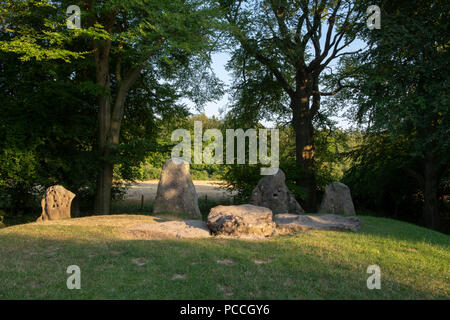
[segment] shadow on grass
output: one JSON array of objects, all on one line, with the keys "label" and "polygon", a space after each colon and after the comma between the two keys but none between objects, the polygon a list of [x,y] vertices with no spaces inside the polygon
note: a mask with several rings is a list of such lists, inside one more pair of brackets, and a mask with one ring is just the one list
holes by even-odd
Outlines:
[{"label": "shadow on grass", "polygon": [[[0,249],[0,280],[0,299],[7,299],[410,299],[449,298],[440,292],[433,292],[430,288],[405,284],[408,275],[398,274],[388,274],[383,277],[382,290],[368,290],[366,286],[367,275],[366,270],[371,258],[360,257],[350,260],[342,259],[342,254],[320,247],[320,243],[311,245],[305,238],[314,234],[303,233],[297,236],[281,237],[266,241],[247,241],[230,239],[120,240],[97,238],[94,234],[84,233],[85,238],[65,240],[45,235],[45,228],[41,228],[42,233],[38,236],[21,235],[12,233],[0,234],[2,245]],[[70,265],[79,265],[82,273],[82,290],[68,290],[66,286],[66,268]],[[182,279],[172,280],[174,275],[183,275]],[[256,258],[264,263],[255,263]]]},{"label": "shadow on grass", "polygon": [[410,223],[392,219],[386,218],[367,216],[359,216],[364,222],[364,226],[359,233],[367,235],[371,235],[391,239],[418,242],[422,242],[445,247],[446,246],[450,248],[450,236],[439,232]]}]

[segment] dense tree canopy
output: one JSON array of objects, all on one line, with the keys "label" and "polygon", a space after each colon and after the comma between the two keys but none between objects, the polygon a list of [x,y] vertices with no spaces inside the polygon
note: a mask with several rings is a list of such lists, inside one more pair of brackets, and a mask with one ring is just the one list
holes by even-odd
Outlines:
[{"label": "dense tree canopy", "polygon": [[[53,112],[48,109],[58,103],[64,111],[53,113],[53,118],[47,118],[50,123],[76,118],[77,110],[88,119],[80,124],[73,122],[74,132],[68,127],[60,131],[68,137],[68,144],[81,139],[80,135],[88,136],[83,146],[84,150],[90,151],[90,167],[98,166],[97,174],[85,171],[89,181],[96,175],[96,212],[109,213],[114,164],[118,164],[118,177],[132,177],[131,170],[155,145],[155,132],[158,128],[157,121],[165,117],[187,115],[186,106],[178,103],[182,93],[200,106],[208,100],[220,93],[217,80],[207,69],[214,34],[213,21],[213,8],[203,1],[82,1],[30,1],[2,1],[2,30],[0,48],[9,60],[2,60],[10,71],[3,79],[3,86],[24,90],[4,97],[26,109],[33,100],[25,98],[35,92],[34,99],[45,99],[34,105],[45,118]],[[81,29],[66,29],[66,7],[77,3],[82,10]],[[59,152],[69,157],[69,153],[64,153],[58,141],[52,141],[56,147],[52,156]],[[30,118],[14,124],[24,131]],[[46,134],[37,134],[38,144],[51,137]],[[15,79],[18,75],[22,81],[28,80],[22,88]],[[29,149],[33,141],[27,139],[25,144]],[[40,69],[44,74],[40,77],[34,68]],[[17,140],[17,130],[9,133]],[[17,69],[18,60],[25,71]],[[28,149],[25,157],[33,157]],[[20,145],[7,142],[8,147]],[[64,161],[68,171],[75,173]],[[11,169],[5,168],[6,173],[11,174]],[[55,179],[66,184],[70,181]],[[45,101],[49,105],[45,111]],[[17,112],[11,107],[12,113]]]},{"label": "dense tree canopy", "polygon": [[[357,120],[368,125],[368,148],[375,148],[374,135],[378,135],[378,140],[385,142],[377,145],[386,148],[385,157],[383,149],[377,148],[378,169],[372,158],[372,170],[381,170],[400,169],[405,174],[416,180],[417,185],[424,198],[424,219],[427,225],[438,230],[440,226],[439,197],[442,179],[447,173],[450,160],[450,114],[449,103],[450,67],[448,34],[449,26],[448,12],[450,8],[448,1],[423,1],[414,5],[408,5],[408,1],[383,1],[381,6],[383,23],[381,32],[364,32],[370,49],[356,59],[349,59],[342,65],[344,70],[350,65],[357,66],[358,73],[351,89],[341,97],[347,102],[353,100]],[[397,161],[390,161],[388,166],[381,164],[392,156],[397,157]],[[397,150],[394,154],[391,146]],[[374,154],[369,150],[367,154]]]}]

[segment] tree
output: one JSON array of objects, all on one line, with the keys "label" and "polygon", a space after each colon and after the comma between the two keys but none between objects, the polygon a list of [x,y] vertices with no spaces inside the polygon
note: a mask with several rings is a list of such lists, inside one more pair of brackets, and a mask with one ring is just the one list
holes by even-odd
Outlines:
[{"label": "tree", "polygon": [[0,112],[2,116],[0,124],[0,189],[7,202],[2,205],[9,207],[12,212],[28,212],[36,207],[35,196],[39,196],[39,190],[53,184],[63,184],[78,194],[78,199],[85,197],[82,190],[95,185],[95,157],[90,150],[95,138],[95,118],[96,111],[92,87],[83,82],[75,82],[71,80],[74,69],[81,68],[85,62],[81,52],[72,47],[65,47],[72,37],[69,33],[57,34],[59,19],[65,22],[63,14],[46,1],[2,1],[0,5],[0,19],[2,27],[0,31]]},{"label": "tree", "polygon": [[[211,37],[214,31],[212,14],[215,10],[203,1],[179,0],[167,2],[162,0],[130,1],[41,1],[28,0],[24,1],[6,1],[1,3],[0,20],[3,29],[0,50],[18,55],[22,61],[29,63],[40,62],[53,66],[62,64],[65,71],[70,72],[61,76],[50,67],[46,77],[54,81],[63,81],[69,88],[74,85],[96,96],[96,100],[84,101],[98,109],[97,127],[89,122],[89,128],[98,130],[97,137],[86,148],[97,153],[96,159],[92,159],[93,163],[99,162],[95,207],[97,213],[109,213],[114,166],[122,158],[126,157],[127,166],[120,166],[121,177],[129,177],[131,166],[144,157],[142,146],[149,144],[148,134],[154,133],[156,121],[173,113],[186,114],[186,107],[177,103],[182,93],[200,105],[216,94],[220,94],[214,76],[205,71],[210,61],[209,55],[212,45]],[[66,7],[76,4],[82,9],[81,29],[70,30],[66,28]],[[198,86],[204,86],[205,82],[210,82],[211,86],[204,91]],[[127,144],[119,144],[121,137]],[[68,97],[77,100],[76,95]]]},{"label": "tree", "polygon": [[448,37],[450,4],[446,1],[427,1],[415,2],[413,6],[409,1],[399,0],[395,1],[383,1],[381,5],[382,27],[380,31],[368,31],[364,34],[371,49],[348,63],[352,64],[359,63],[359,74],[354,80],[354,84],[358,89],[347,91],[344,97],[353,98],[356,106],[355,116],[360,122],[368,124],[368,133],[388,136],[391,145],[403,145],[401,169],[416,180],[421,188],[424,200],[423,209],[423,217],[426,225],[434,229],[440,229],[440,217],[438,201],[440,183],[448,170],[450,155],[450,127],[449,90],[449,49]]},{"label": "tree", "polygon": [[92,44],[95,64],[96,84],[104,90],[98,97],[99,115],[99,152],[102,158],[102,163],[98,178],[96,205],[96,213],[109,213],[114,162],[111,160],[118,145],[127,94],[145,70],[159,70],[162,77],[173,79],[177,69],[189,62],[189,57],[196,54],[203,53],[210,47],[209,38],[211,33],[208,22],[211,15],[211,9],[206,3],[194,0],[188,1],[177,0],[173,1],[154,0],[139,1],[85,1],[83,8],[86,13],[85,20],[88,26],[99,24],[105,29],[108,35],[100,39],[93,39]]},{"label": "tree", "polygon": [[99,36],[101,33],[97,32],[94,28],[80,30],[75,32],[69,32],[66,27],[66,20],[65,11],[59,11],[57,2],[48,0],[39,1],[33,0],[29,0],[15,1],[0,1],[0,23],[2,34],[2,38],[0,41],[0,51],[7,52],[12,52],[20,56],[20,61],[39,61],[62,60],[66,62],[70,62],[83,57],[87,52],[73,50],[65,47],[68,44],[75,38],[81,35]]},{"label": "tree", "polygon": [[318,116],[321,103],[321,97],[334,95],[345,87],[345,76],[328,92],[322,91],[320,84],[334,60],[357,53],[348,50],[348,46],[356,39],[358,31],[365,27],[364,14],[360,8],[367,8],[365,1],[318,0],[314,1],[304,0],[289,1],[285,0],[253,0],[243,1],[219,0],[227,25],[227,31],[235,41],[232,61],[230,66],[235,72],[236,105],[244,109],[236,112],[256,117],[264,113],[261,109],[269,113],[290,114],[295,134],[295,149],[297,170],[303,174],[297,180],[297,184],[307,191],[305,209],[312,212],[316,211],[316,182],[314,161],[315,147],[313,121]]}]

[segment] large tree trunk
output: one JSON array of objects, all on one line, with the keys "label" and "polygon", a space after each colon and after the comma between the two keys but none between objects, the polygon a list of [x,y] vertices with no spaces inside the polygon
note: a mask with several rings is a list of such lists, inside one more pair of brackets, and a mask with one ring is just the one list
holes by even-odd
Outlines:
[{"label": "large tree trunk", "polygon": [[110,119],[111,118],[110,101],[104,104],[99,104],[99,151],[100,163],[97,181],[97,186],[95,202],[95,214],[110,214],[111,196],[113,173],[113,169],[114,165],[111,161],[111,156],[113,151],[109,133],[111,124]]},{"label": "large tree trunk", "polygon": [[439,184],[438,169],[432,156],[427,154],[425,157],[424,184],[424,201],[423,214],[426,226],[430,228],[435,230],[439,230],[440,226],[440,222],[439,205],[438,196]]},{"label": "large tree trunk", "polygon": [[112,184],[112,178],[113,164],[109,162],[108,158],[111,154],[110,145],[108,142],[111,123],[111,97],[110,92],[109,57],[111,45],[111,40],[104,41],[94,41],[94,54],[96,66],[96,83],[105,90],[99,95],[98,100],[99,109],[98,114],[98,151],[100,159],[100,165],[97,180],[97,187],[95,199],[95,206],[94,210],[96,214],[110,214],[110,204]]},{"label": "large tree trunk", "polygon": [[113,164],[107,161],[102,161],[101,163],[97,181],[97,189],[95,203],[95,214],[110,214],[111,202],[112,178],[113,176]]},{"label": "large tree trunk", "polygon": [[303,205],[305,210],[308,212],[316,212],[316,180],[314,166],[314,162],[315,146],[314,142],[312,118],[310,114],[309,105],[309,97],[305,94],[291,101],[291,105],[293,112],[292,122],[296,138],[296,165],[301,176],[297,179],[296,183],[307,191],[307,197]]},{"label": "large tree trunk", "polygon": [[[109,214],[111,206],[111,193],[113,181],[113,175],[114,163],[112,159],[119,143],[120,129],[124,113],[124,107],[127,95],[131,87],[136,82],[144,65],[140,65],[133,68],[122,78],[122,65],[120,57],[117,61],[116,70],[116,81],[117,91],[113,102],[111,97],[110,66],[110,57],[112,42],[109,38],[104,40],[93,40],[94,55],[94,59],[96,67],[96,84],[105,90],[98,97],[99,112],[98,115],[98,151],[100,159],[100,165],[97,180],[97,186],[94,210],[96,214]],[[112,34],[117,10],[114,10],[102,17],[105,30]],[[88,8],[92,8],[93,3],[91,0],[87,5]],[[158,42],[159,45],[163,39]]]},{"label": "large tree trunk", "polygon": [[116,69],[118,82],[118,87],[113,106],[111,101],[109,67],[109,53],[111,43],[107,41],[103,44],[97,43],[95,56],[96,64],[97,83],[103,87],[106,91],[98,97],[99,109],[99,115],[98,119],[99,125],[99,147],[100,165],[97,182],[97,189],[95,203],[95,214],[109,214],[111,206],[111,193],[113,181],[113,173],[114,165],[112,157],[116,151],[119,141],[121,124],[123,117],[126,98],[130,89],[140,75],[142,69],[142,65],[135,67],[128,72],[122,80],[121,75],[121,66],[119,61]]}]

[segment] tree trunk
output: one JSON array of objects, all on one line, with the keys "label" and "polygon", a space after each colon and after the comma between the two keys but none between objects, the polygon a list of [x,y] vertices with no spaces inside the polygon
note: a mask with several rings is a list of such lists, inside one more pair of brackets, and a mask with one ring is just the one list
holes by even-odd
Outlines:
[{"label": "tree trunk", "polygon": [[426,155],[425,158],[424,185],[424,201],[423,214],[426,226],[430,228],[435,230],[439,230],[440,226],[439,201],[438,200],[438,190],[439,186],[438,169],[435,164],[434,158],[430,155]]},{"label": "tree trunk", "polygon": [[97,188],[95,204],[95,214],[109,214],[111,206],[111,194],[113,179],[113,174],[114,164],[111,158],[116,151],[119,141],[121,124],[123,117],[126,98],[130,89],[140,75],[142,69],[142,65],[135,67],[128,72],[122,80],[120,76],[120,63],[117,70],[119,77],[117,93],[112,107],[110,90],[109,69],[109,54],[102,54],[109,46],[98,49],[99,54],[96,55],[97,69],[97,84],[101,85],[105,88],[105,92],[99,98],[99,153],[101,160],[100,168],[97,181]]},{"label": "tree trunk", "polygon": [[95,199],[95,206],[94,208],[95,214],[110,214],[110,206],[112,183],[113,164],[109,162],[108,158],[111,154],[110,146],[108,142],[111,123],[111,103],[110,86],[109,63],[109,56],[111,45],[111,41],[107,40],[102,42],[98,41],[94,41],[94,54],[96,66],[96,83],[104,89],[98,98],[99,111],[98,112],[98,151],[100,159],[100,165],[97,180],[97,187]]},{"label": "tree trunk", "polygon": [[113,176],[113,164],[106,161],[102,161],[100,167],[97,183],[97,188],[95,204],[95,214],[110,214],[111,202],[112,178]]},{"label": "tree trunk", "polygon": [[[121,123],[123,118],[125,101],[129,91],[140,75],[143,65],[132,67],[122,80],[122,67],[121,58],[117,59],[116,71],[117,93],[113,102],[111,97],[110,66],[110,57],[112,42],[111,38],[103,40],[93,40],[94,58],[96,69],[96,84],[105,90],[98,97],[99,112],[98,114],[99,136],[98,149],[100,160],[100,166],[97,181],[97,186],[94,210],[96,214],[109,214],[111,206],[111,192],[112,188],[114,163],[112,157],[116,151],[119,141]],[[113,10],[108,14],[102,17],[104,19],[103,23],[108,33],[112,34],[117,10]],[[92,8],[93,2],[88,2],[88,8]],[[157,43],[160,44],[163,38]]]},{"label": "tree trunk", "polygon": [[99,115],[98,119],[99,125],[99,140],[98,151],[100,159],[100,165],[97,180],[97,186],[95,204],[95,214],[109,214],[110,212],[111,191],[112,187],[113,164],[110,159],[109,159],[112,153],[112,148],[110,138],[109,136],[111,123],[111,114],[110,97],[99,97]]},{"label": "tree trunk", "polygon": [[296,138],[296,164],[299,174],[296,183],[307,191],[307,197],[303,205],[305,210],[308,212],[316,212],[316,180],[314,168],[314,160],[315,148],[313,132],[312,118],[309,109],[309,96],[305,95],[301,95],[300,97],[290,102],[293,110],[293,116],[292,121]]}]

